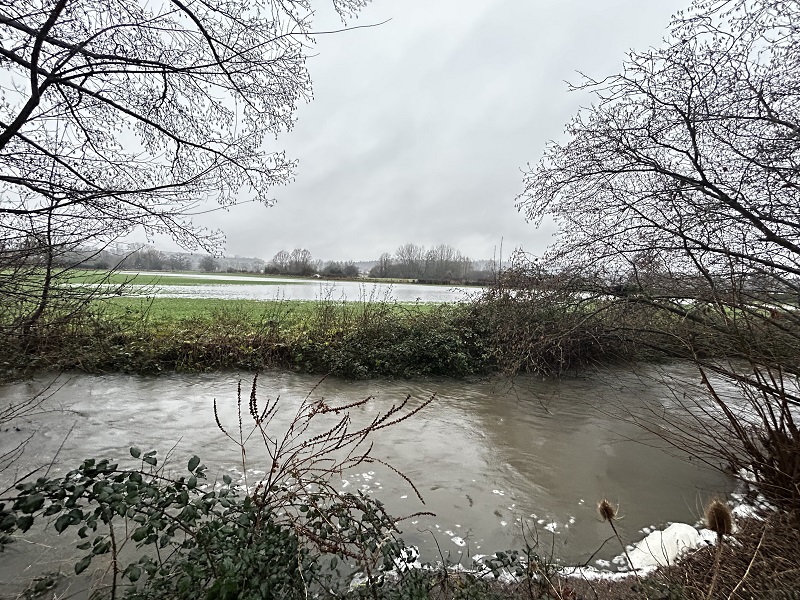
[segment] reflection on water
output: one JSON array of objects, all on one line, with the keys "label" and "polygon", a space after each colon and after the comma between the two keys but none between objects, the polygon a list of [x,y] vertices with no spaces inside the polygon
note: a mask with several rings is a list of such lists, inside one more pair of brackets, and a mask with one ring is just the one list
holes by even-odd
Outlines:
[{"label": "reflection on water", "polygon": [[[673,392],[656,378],[663,372],[654,368],[639,374],[610,370],[575,379],[548,382],[532,378],[467,382],[446,380],[348,382],[326,379],[311,393],[333,406],[374,394],[376,402],[353,412],[355,424],[364,424],[410,393],[419,403],[435,392],[438,398],[422,414],[381,432],[373,452],[412,478],[427,503],[423,508],[406,482],[373,466],[361,467],[336,484],[348,492],[357,488],[380,497],[395,515],[428,509],[438,515],[405,521],[403,538],[437,557],[432,535],[452,558],[520,546],[525,536],[538,536],[566,563],[584,562],[610,534],[596,516],[595,505],[603,496],[620,505],[622,534],[633,540],[642,528],[672,521],[696,522],[704,498],[728,488],[729,482],[722,476],[665,453],[638,429],[610,413],[611,404],[657,407],[668,406]],[[198,453],[213,473],[235,470],[240,459],[237,450],[214,425],[212,401],[218,399],[221,420],[236,428],[236,373],[201,375],[173,375],[162,377],[77,375],[56,385],[46,407],[53,409],[19,424],[21,431],[3,432],[0,450],[34,432],[33,440],[18,467],[20,471],[48,462],[64,442],[52,472],[62,474],[86,456],[126,457],[130,446],[158,449],[161,456],[177,444],[171,463],[180,468],[192,454]],[[319,381],[311,376],[278,373],[261,375],[259,386],[261,398],[280,396],[284,404],[279,419],[284,425],[296,406]],[[0,402],[5,404],[29,397],[45,385],[42,380],[0,387]],[[687,383],[697,378],[688,366],[671,366],[666,374]],[[264,472],[266,462],[255,447],[248,451],[249,467]],[[598,557],[614,555],[613,547]]]},{"label": "reflection on water", "polygon": [[[352,302],[369,300],[382,301],[437,303],[465,301],[469,296],[480,292],[483,288],[456,286],[398,283],[394,284],[351,281],[341,281],[281,278],[264,278],[271,285],[235,283],[216,283],[185,285],[157,285],[147,286],[133,285],[129,286],[132,291],[158,298],[197,298],[251,300],[302,300],[309,301],[327,299]],[[174,274],[142,273],[147,276],[161,276],[171,281],[185,277],[197,279],[229,280],[239,282],[253,281],[252,277],[225,275]]]}]

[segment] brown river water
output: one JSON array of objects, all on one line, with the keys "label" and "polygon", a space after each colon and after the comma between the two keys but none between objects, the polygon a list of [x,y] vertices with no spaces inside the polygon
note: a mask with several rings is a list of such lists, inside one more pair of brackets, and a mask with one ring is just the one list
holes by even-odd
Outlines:
[{"label": "brown river water", "polygon": [[[410,394],[417,405],[435,392],[435,402],[413,417],[378,433],[373,453],[409,476],[424,497],[423,506],[405,481],[372,465],[362,465],[334,483],[344,491],[359,489],[382,500],[392,514],[401,515],[427,509],[437,515],[404,521],[403,538],[407,544],[418,546],[424,559],[435,560],[440,552],[468,566],[472,556],[521,546],[536,535],[544,549],[568,565],[585,563],[611,534],[597,516],[596,503],[604,497],[620,506],[619,532],[629,541],[639,540],[651,528],[673,522],[697,522],[705,499],[731,491],[729,478],[663,450],[664,445],[614,413],[616,405],[671,410],[673,394],[695,394],[699,378],[689,364],[630,369],[606,369],[563,380],[543,380],[531,377],[462,381],[444,379],[351,382],[286,373],[263,373],[258,381],[260,398],[282,397],[276,426],[285,425],[299,402],[308,394],[335,406],[373,395],[376,401],[353,411],[354,423],[364,423]],[[50,475],[64,474],[86,457],[129,458],[129,446],[158,450],[161,457],[175,446],[170,463],[179,471],[193,453],[200,456],[211,474],[242,476],[239,450],[216,428],[212,404],[216,398],[222,423],[236,429],[236,386],[240,378],[248,391],[252,374],[216,373],[203,375],[133,376],[63,375],[0,387],[0,405],[22,401],[49,387],[41,412],[0,432],[0,452],[33,435],[25,452],[13,468],[20,473],[50,462],[57,453]],[[39,572],[59,568],[69,573],[69,548],[75,535],[71,528],[62,537],[46,530],[31,542],[16,542],[0,558],[0,590],[13,590]],[[257,448],[247,453],[250,482],[268,469]],[[620,552],[609,543],[591,560],[608,559]]]}]

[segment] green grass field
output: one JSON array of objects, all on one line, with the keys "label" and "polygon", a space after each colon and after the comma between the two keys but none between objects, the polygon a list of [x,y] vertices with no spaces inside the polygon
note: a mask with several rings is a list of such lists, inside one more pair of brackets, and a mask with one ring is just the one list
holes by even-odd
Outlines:
[{"label": "green grass field", "polygon": [[[149,274],[109,273],[101,271],[82,271],[71,275],[68,282],[74,284],[93,284],[102,283],[114,285],[120,285],[125,284],[147,286],[161,286],[180,285],[184,286],[216,284],[245,285],[280,285],[284,283],[269,276],[253,274],[236,274],[229,276],[222,274],[212,274],[202,277],[192,276],[192,274],[169,273]],[[310,281],[297,281],[296,284],[310,284],[314,282]],[[246,282],[233,277],[247,277]]]},{"label": "green grass field", "polygon": [[178,321],[192,319],[210,319],[225,315],[230,316],[234,315],[252,321],[279,321],[286,324],[299,324],[311,318],[316,318],[325,307],[339,311],[347,311],[353,314],[360,314],[367,310],[380,309],[407,313],[412,312],[424,313],[432,310],[438,305],[423,303],[403,303],[355,302],[347,303],[328,301],[278,300],[271,301],[177,298],[157,298],[114,297],[95,300],[95,306],[103,310],[111,318],[122,316],[147,318],[152,321],[157,321],[173,323]]}]

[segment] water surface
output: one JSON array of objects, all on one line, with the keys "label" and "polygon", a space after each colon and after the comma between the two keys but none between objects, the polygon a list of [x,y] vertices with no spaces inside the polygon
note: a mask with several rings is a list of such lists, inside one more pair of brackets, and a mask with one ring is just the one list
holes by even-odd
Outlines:
[{"label": "water surface", "polygon": [[[599,371],[583,377],[556,381],[525,378],[463,382],[448,380],[350,382],[284,373],[261,374],[258,393],[263,400],[280,396],[283,404],[274,427],[284,428],[300,401],[309,393],[332,406],[375,395],[375,401],[352,412],[355,424],[364,424],[411,393],[414,406],[436,393],[436,400],[420,414],[378,433],[374,453],[408,475],[426,500],[423,506],[405,481],[373,466],[362,466],[334,482],[343,492],[358,489],[382,499],[393,514],[400,515],[428,509],[437,515],[406,520],[402,531],[406,543],[418,545],[429,559],[439,556],[436,543],[455,560],[519,546],[537,536],[545,548],[567,563],[584,563],[611,534],[596,516],[596,502],[605,497],[620,505],[622,534],[632,541],[642,536],[641,529],[676,521],[695,523],[705,498],[728,489],[731,484],[724,476],[662,451],[663,443],[621,419],[610,407],[618,404],[670,411],[675,393],[695,393],[691,385],[698,378],[690,366],[675,365],[663,368],[648,367],[637,374],[621,370]],[[249,391],[250,374],[217,373],[205,375],[132,376],[120,375],[59,377],[54,383],[46,377],[0,388],[0,401],[4,404],[29,398],[50,382],[46,410],[2,433],[2,448],[33,434],[23,458],[15,465],[21,471],[49,463],[63,443],[50,474],[62,474],[87,457],[126,458],[129,446],[159,450],[160,457],[173,448],[171,464],[181,469],[191,455],[197,452],[213,473],[241,476],[240,452],[215,426],[212,405],[217,398],[222,424],[236,430],[236,386],[240,377]],[[35,555],[19,543],[0,569],[0,583],[25,565],[50,561],[47,549],[37,546]],[[250,481],[268,469],[265,455],[255,444],[248,451]],[[620,552],[609,544],[596,558],[609,558]],[[668,386],[661,379],[666,375],[673,383]]]},{"label": "water surface", "polygon": [[170,298],[246,299],[253,300],[321,300],[328,299],[342,301],[384,300],[389,301],[435,303],[464,301],[470,296],[479,292],[482,288],[459,286],[401,283],[381,283],[337,280],[286,278],[265,278],[271,285],[248,284],[242,282],[253,281],[253,277],[222,274],[214,275],[141,272],[146,276],[163,276],[172,280],[182,278],[219,280],[228,279],[233,283],[216,283],[185,285],[155,285],[151,286],[129,285],[130,291],[154,297]]}]

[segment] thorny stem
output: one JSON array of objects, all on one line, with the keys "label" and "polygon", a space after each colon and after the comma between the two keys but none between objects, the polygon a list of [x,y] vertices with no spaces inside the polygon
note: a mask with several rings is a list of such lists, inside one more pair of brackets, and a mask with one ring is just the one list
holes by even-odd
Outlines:
[{"label": "thorny stem", "polygon": [[631,560],[626,547],[623,541],[614,524],[613,519],[607,519],[623,550],[623,552],[634,575],[641,587],[641,580],[639,576],[636,568]]},{"label": "thorny stem", "polygon": [[713,574],[711,583],[705,600],[710,600],[715,589],[719,573],[719,572],[723,541],[722,533],[718,532],[717,535],[717,543],[716,554],[713,569]]}]

